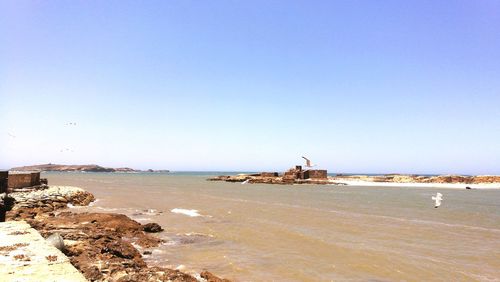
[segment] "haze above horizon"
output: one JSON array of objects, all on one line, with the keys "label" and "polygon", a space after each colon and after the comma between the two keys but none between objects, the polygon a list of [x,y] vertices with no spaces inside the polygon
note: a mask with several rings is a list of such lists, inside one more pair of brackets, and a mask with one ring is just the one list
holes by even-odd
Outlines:
[{"label": "haze above horizon", "polygon": [[1,1],[0,9],[0,166],[5,168],[44,163],[77,164],[98,164],[103,166],[199,171],[282,171],[296,164],[302,164],[302,154],[330,172],[417,173],[500,174],[500,35],[500,1],[480,1],[90,1]]}]

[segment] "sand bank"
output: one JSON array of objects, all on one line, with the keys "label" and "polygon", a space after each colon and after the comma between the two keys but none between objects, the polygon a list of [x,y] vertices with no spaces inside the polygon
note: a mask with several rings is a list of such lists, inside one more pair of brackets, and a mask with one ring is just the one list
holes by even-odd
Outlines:
[{"label": "sand bank", "polygon": [[330,180],[331,184],[342,183],[342,185],[353,186],[363,186],[386,187],[397,187],[420,188],[435,188],[458,189],[466,189],[466,187],[470,187],[472,189],[500,189],[500,183],[484,183],[476,184],[454,183],[417,183],[407,182],[403,183],[391,182],[379,182],[355,180],[335,179]]}]

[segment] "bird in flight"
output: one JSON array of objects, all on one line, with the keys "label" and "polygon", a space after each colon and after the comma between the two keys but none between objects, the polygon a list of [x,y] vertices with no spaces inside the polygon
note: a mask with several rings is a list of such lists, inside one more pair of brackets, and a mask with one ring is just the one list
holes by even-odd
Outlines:
[{"label": "bird in flight", "polygon": [[306,164],[305,166],[308,167],[313,167],[317,165],[312,165],[311,161],[307,158],[303,156],[302,157],[304,160],[305,158]]},{"label": "bird in flight", "polygon": [[76,122],[68,122],[70,123],[66,123],[66,125],[71,126],[76,126]]},{"label": "bird in flight", "polygon": [[438,192],[436,195],[437,196],[432,196],[432,200],[436,201],[435,202],[435,208],[438,208],[440,206],[443,199],[442,196],[443,196],[442,194]]},{"label": "bird in flight", "polygon": [[8,135],[13,138],[15,138],[17,137],[13,134],[9,132]]}]

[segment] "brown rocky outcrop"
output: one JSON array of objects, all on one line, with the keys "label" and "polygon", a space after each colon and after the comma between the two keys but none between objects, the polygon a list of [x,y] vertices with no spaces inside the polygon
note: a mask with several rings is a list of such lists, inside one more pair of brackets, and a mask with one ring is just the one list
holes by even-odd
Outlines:
[{"label": "brown rocky outcrop", "polygon": [[480,175],[472,177],[471,182],[476,184],[479,183],[500,183],[500,176],[486,175]]},{"label": "brown rocky outcrop", "polygon": [[204,272],[201,272],[200,276],[208,282],[230,282],[230,280],[224,279],[222,279],[218,277],[207,271],[202,271]]}]

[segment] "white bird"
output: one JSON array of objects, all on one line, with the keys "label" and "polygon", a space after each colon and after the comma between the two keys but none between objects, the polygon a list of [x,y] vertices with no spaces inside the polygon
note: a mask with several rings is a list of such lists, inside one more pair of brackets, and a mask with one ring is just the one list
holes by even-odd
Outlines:
[{"label": "white bird", "polygon": [[248,184],[250,180],[251,179],[249,179],[245,180],[245,181],[240,184],[244,184],[242,185],[247,184]]},{"label": "white bird", "polygon": [[307,158],[303,156],[302,157],[304,160],[305,158],[306,163],[305,167],[313,167],[317,165],[312,165],[311,161]]},{"label": "white bird", "polygon": [[15,138],[17,137],[13,134],[9,132],[8,131],[8,135],[13,138]]},{"label": "white bird", "polygon": [[436,195],[437,196],[432,196],[432,200],[436,201],[435,202],[435,208],[438,208],[440,206],[443,199],[442,196],[443,196],[442,194],[438,192]]}]

